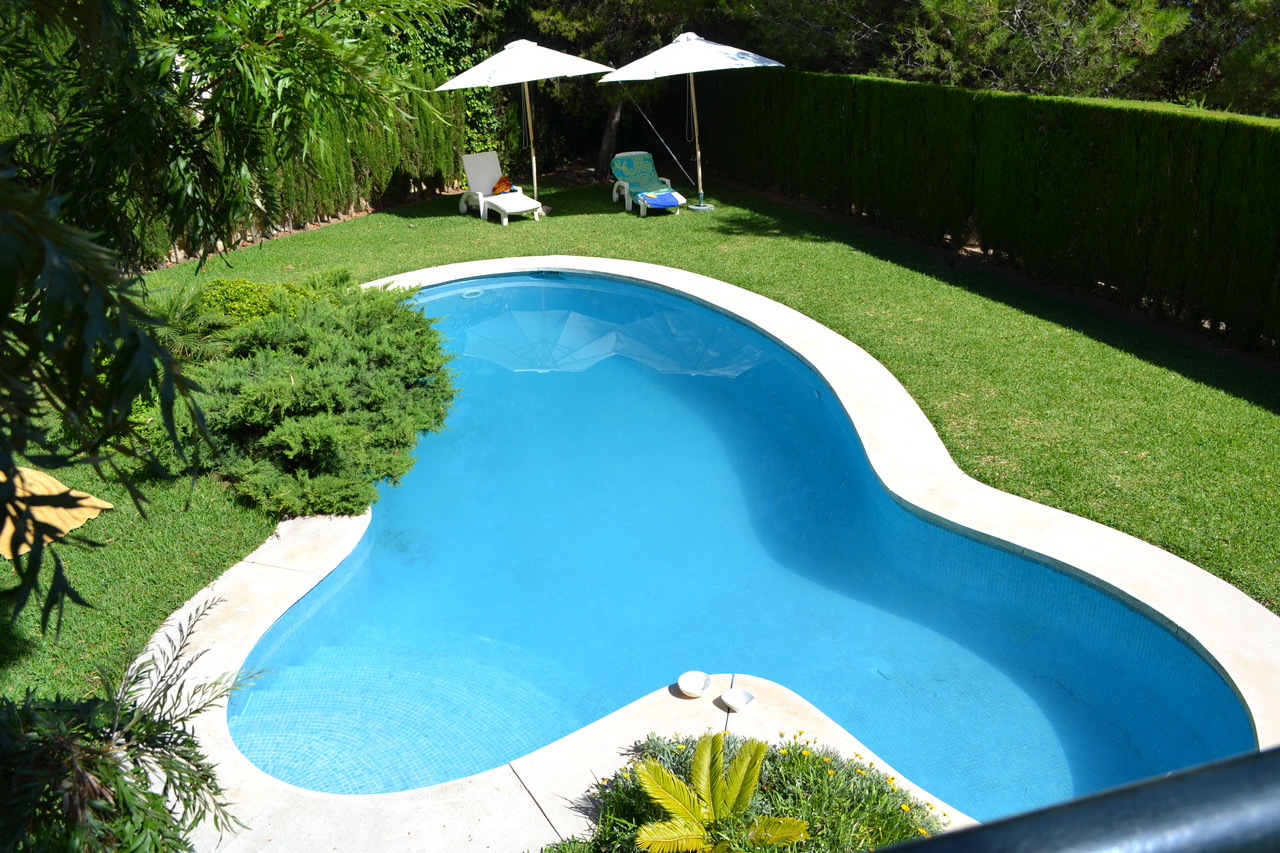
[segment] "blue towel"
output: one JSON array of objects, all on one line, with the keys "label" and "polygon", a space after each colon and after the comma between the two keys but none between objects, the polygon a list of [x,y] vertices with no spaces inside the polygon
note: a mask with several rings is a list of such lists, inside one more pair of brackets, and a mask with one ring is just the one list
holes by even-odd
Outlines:
[{"label": "blue towel", "polygon": [[638,197],[644,199],[647,206],[651,208],[665,208],[678,207],[683,198],[673,191],[668,190],[661,192],[647,192],[639,194]]}]

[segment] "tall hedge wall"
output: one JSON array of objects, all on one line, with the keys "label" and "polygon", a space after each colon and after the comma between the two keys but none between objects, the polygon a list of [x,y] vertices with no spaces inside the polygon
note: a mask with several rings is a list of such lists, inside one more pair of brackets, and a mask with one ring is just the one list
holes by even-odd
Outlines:
[{"label": "tall hedge wall", "polygon": [[[389,129],[376,125],[344,125],[337,120],[331,122],[322,144],[316,148],[310,162],[292,161],[280,164],[278,185],[273,188],[279,197],[283,222],[297,224],[381,202],[403,200],[413,188],[440,188],[454,183],[460,178],[460,158],[465,132],[463,95],[457,92],[429,93],[448,76],[437,72],[418,71],[412,81],[424,91],[405,106],[408,116]],[[446,118],[444,123],[433,117],[431,106]]]},{"label": "tall hedge wall", "polygon": [[709,168],[739,179],[862,214],[882,224],[931,241],[974,245],[1036,276],[1073,286],[1103,288],[1121,302],[1221,328],[1242,341],[1280,341],[1280,140],[1280,121],[1128,102],[1042,97],[966,90],[874,78],[832,76],[782,70],[709,74],[699,79],[705,159]]}]

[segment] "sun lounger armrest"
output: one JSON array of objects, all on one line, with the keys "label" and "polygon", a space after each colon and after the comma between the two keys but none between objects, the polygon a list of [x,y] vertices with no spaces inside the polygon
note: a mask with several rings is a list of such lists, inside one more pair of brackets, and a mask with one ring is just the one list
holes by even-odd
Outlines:
[{"label": "sun lounger armrest", "polygon": [[621,199],[630,197],[630,183],[622,180],[618,180],[613,184],[612,195],[612,201],[616,203]]}]

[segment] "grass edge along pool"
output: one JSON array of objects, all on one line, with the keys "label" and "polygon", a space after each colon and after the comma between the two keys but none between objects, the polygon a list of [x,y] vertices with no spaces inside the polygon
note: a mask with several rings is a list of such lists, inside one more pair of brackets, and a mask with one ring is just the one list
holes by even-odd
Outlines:
[{"label": "grass edge along pool", "polygon": [[[887,753],[887,757],[892,759],[893,757],[891,752],[889,753]],[[822,704],[822,702],[819,702],[819,704]],[[804,690],[803,691],[804,693]]]}]

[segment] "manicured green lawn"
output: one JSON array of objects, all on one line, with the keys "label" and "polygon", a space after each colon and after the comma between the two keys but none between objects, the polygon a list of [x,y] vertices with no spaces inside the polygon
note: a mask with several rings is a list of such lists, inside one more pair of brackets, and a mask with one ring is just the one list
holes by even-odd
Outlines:
[{"label": "manicured green lawn", "polygon": [[[543,254],[598,255],[667,264],[715,277],[785,302],[849,337],[887,365],[922,406],[960,466],[979,481],[1099,521],[1161,546],[1224,578],[1276,611],[1280,605],[1280,375],[1032,288],[1004,272],[855,226],[736,192],[719,192],[714,213],[654,214],[642,220],[610,203],[608,186],[544,187],[543,198],[553,213],[539,222],[513,217],[508,228],[457,213],[455,198],[443,198],[270,242],[230,255],[235,275],[266,281],[288,280],[335,266],[349,267],[358,281],[460,260]],[[189,265],[153,275],[155,286],[191,277]],[[231,272],[215,258],[202,275],[217,277]]]},{"label": "manicured green lawn", "polygon": [[[962,468],[993,486],[1100,521],[1166,548],[1235,584],[1275,611],[1280,602],[1280,375],[1025,287],[1003,272],[855,226],[732,191],[719,192],[714,213],[655,214],[643,220],[610,204],[608,186],[544,187],[543,196],[553,213],[538,223],[515,216],[507,228],[459,215],[453,197],[360,218],[262,244],[209,262],[202,276],[287,281],[332,268],[348,268],[359,281],[454,261],[538,254],[598,255],[667,264],[718,278],[785,302],[849,337],[887,365],[915,397]],[[39,637],[34,609],[0,632],[0,694],[15,695],[28,686],[74,693],[87,690],[97,661],[121,664],[182,601],[263,541],[273,522],[240,508],[212,482],[202,482],[190,496],[186,482],[152,489],[151,520],[141,521],[124,494],[81,475],[63,478],[121,506],[83,528],[108,548],[61,547],[70,575],[95,608],[68,610],[61,638]],[[193,264],[150,275],[149,286],[159,289],[193,277]]]}]

